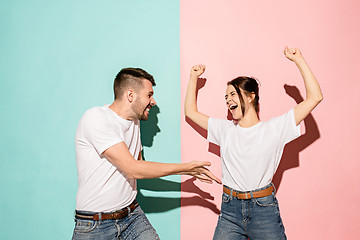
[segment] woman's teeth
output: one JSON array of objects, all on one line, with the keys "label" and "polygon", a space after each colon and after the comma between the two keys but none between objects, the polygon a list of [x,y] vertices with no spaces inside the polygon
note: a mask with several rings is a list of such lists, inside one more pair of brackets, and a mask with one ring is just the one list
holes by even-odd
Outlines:
[{"label": "woman's teeth", "polygon": [[235,104],[231,105],[229,107],[230,110],[233,110],[237,108],[238,106]]}]

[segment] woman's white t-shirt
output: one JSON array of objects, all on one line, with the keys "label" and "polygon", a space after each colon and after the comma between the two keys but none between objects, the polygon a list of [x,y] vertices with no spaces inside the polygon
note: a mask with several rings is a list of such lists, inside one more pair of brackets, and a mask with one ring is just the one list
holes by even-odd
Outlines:
[{"label": "woman's white t-shirt", "polygon": [[263,122],[262,121],[253,126],[248,128],[244,128],[232,121],[221,119],[210,118],[208,122],[208,141],[220,146],[220,150],[222,163],[222,181],[224,185],[240,191],[249,191],[264,187],[271,182],[279,164],[285,144],[300,136],[300,126],[296,126],[294,112],[293,108],[287,113]]}]

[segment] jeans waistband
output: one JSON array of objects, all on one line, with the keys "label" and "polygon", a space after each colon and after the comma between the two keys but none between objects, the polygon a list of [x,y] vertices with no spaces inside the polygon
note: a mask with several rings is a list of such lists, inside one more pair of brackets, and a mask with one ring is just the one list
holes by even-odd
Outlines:
[{"label": "jeans waistband", "polygon": [[75,217],[76,219],[93,220],[103,220],[116,219],[120,219],[126,217],[129,213],[133,212],[138,205],[139,205],[137,201],[136,202],[136,198],[129,206],[113,212],[96,212],[76,210],[75,213]]},{"label": "jeans waistband", "polygon": [[265,197],[271,195],[274,191],[275,193],[275,188],[273,184],[271,183],[266,186],[261,188],[250,191],[238,191],[224,185],[223,189],[224,193],[235,197],[239,199],[247,199]]}]

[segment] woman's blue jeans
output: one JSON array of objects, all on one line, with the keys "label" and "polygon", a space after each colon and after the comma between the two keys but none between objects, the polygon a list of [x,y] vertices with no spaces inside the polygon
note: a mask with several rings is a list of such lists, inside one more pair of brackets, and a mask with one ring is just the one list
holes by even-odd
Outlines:
[{"label": "woman's blue jeans", "polygon": [[[253,198],[244,200],[236,198],[227,194],[223,193],[221,209],[216,229],[215,228],[214,240],[233,240],[237,239],[242,240],[281,240],[286,239],[285,230],[280,215],[278,203],[274,191],[271,195],[260,198]],[[270,185],[263,188],[256,190],[261,190],[270,186]]]},{"label": "woman's blue jeans", "polygon": [[134,240],[132,239],[141,240],[158,240],[159,237],[142,210],[139,205],[135,210],[126,217],[121,219],[113,220],[104,220],[100,221],[90,220],[75,219],[75,227],[73,235],[73,240],[116,240]]}]

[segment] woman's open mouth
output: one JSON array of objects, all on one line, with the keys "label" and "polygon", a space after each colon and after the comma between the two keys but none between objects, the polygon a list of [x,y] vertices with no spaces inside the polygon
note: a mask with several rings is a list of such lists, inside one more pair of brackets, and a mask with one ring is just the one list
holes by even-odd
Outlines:
[{"label": "woman's open mouth", "polygon": [[237,104],[233,104],[229,106],[230,111],[233,112],[233,110],[234,110],[239,106]]}]

